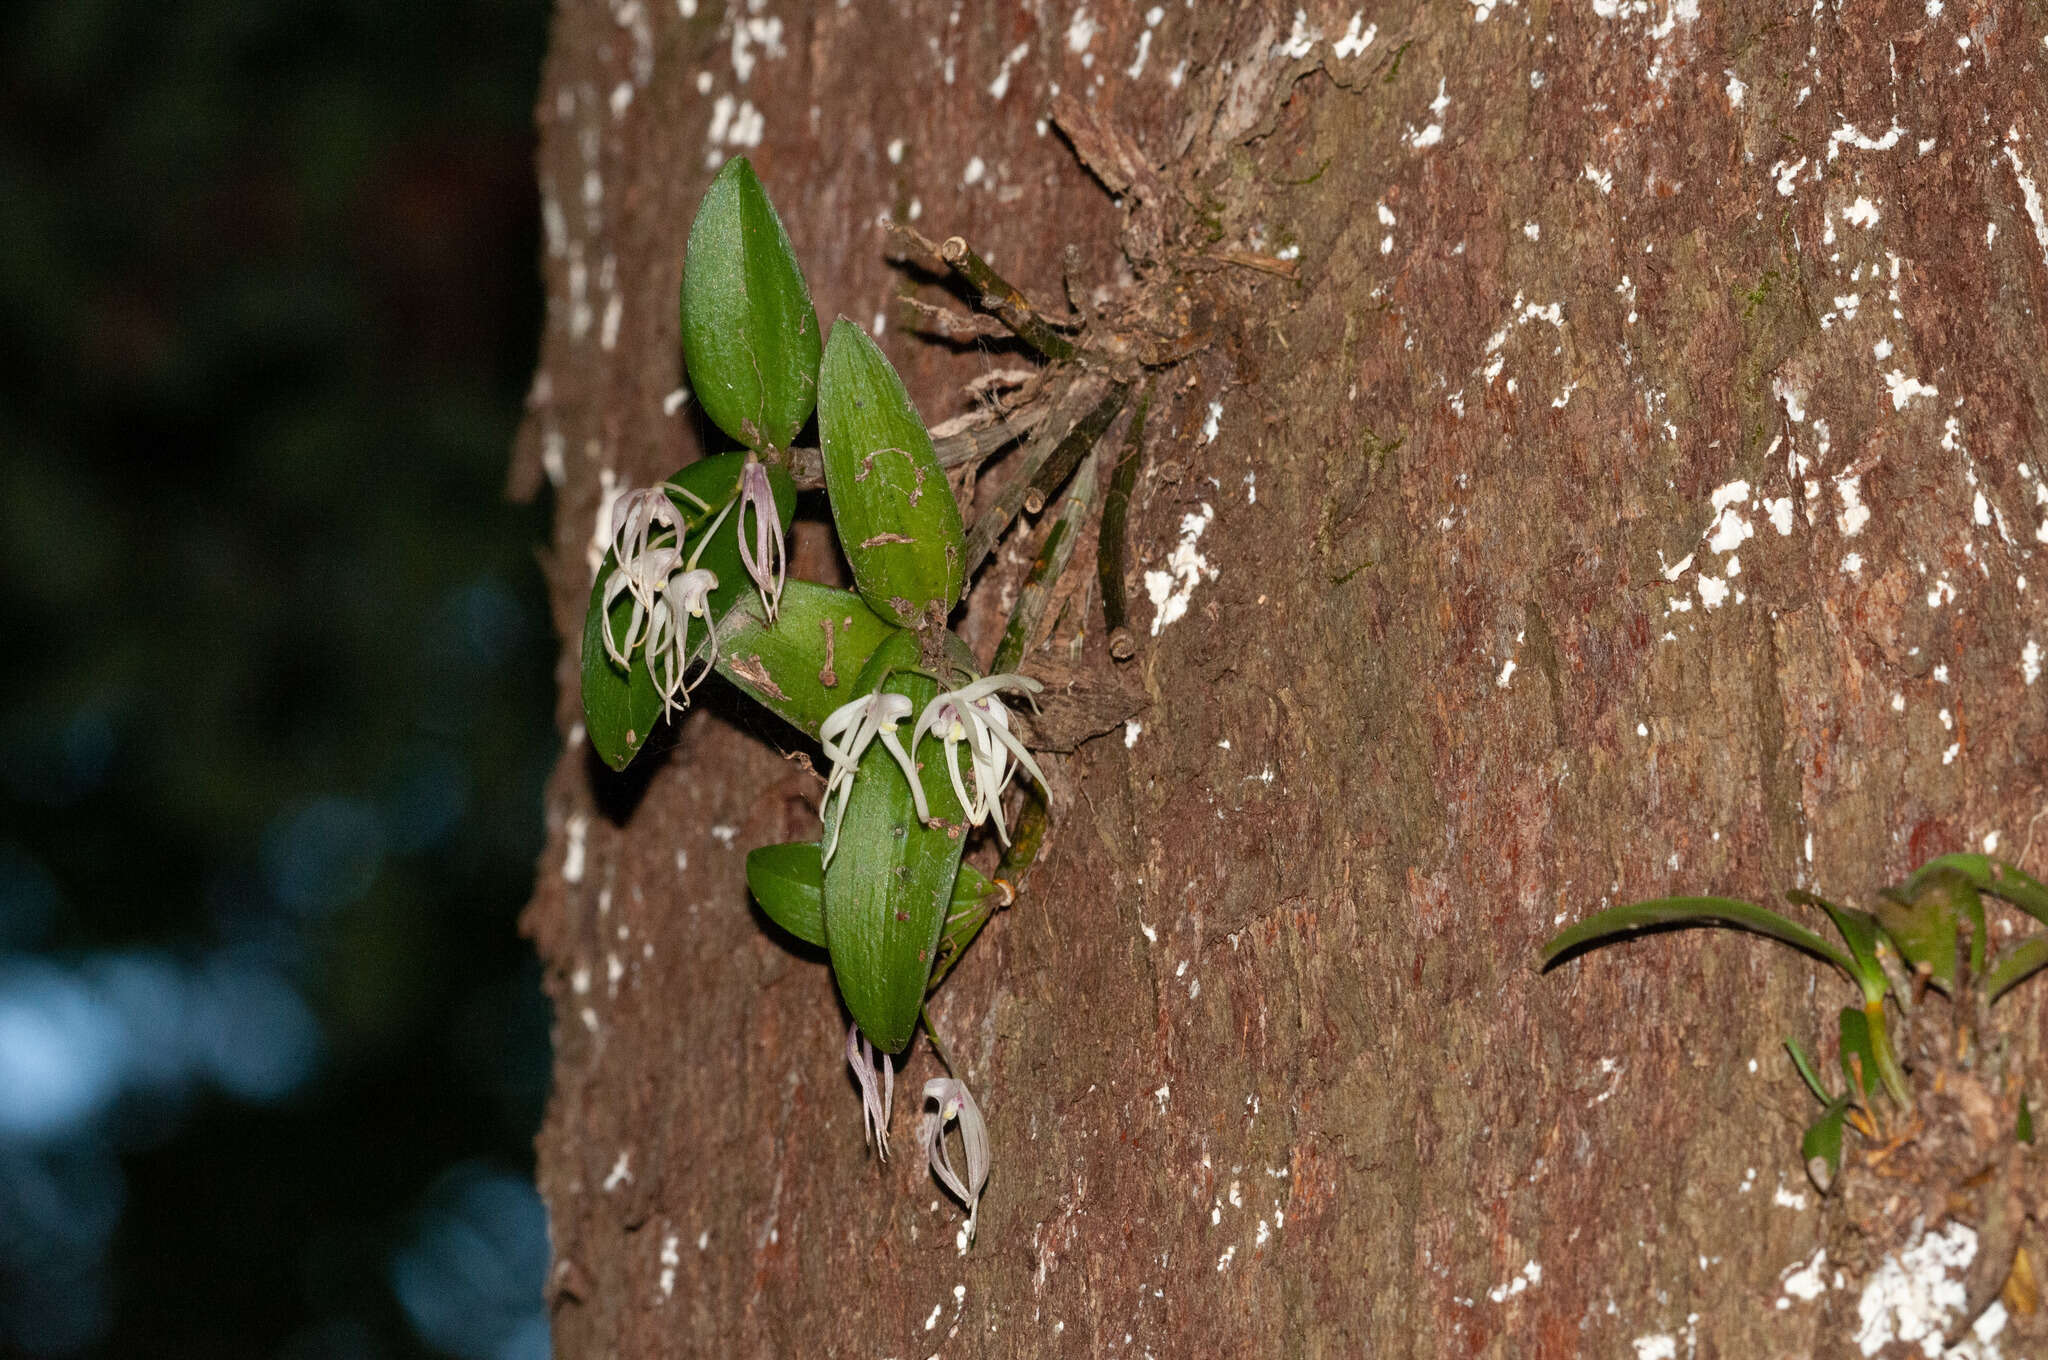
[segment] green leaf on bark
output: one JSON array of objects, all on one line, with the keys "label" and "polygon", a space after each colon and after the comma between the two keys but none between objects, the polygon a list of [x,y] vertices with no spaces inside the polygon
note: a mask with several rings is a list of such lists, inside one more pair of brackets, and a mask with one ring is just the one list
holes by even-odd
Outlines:
[{"label": "green leaf on bark", "polygon": [[721,630],[716,669],[745,693],[814,739],[824,718],[858,694],[854,682],[879,644],[897,629],[876,616],[856,593],[795,579],[786,583],[774,625],[764,621],[757,599],[742,602]]},{"label": "green leaf on bark", "polygon": [[[891,754],[876,740],[863,755],[837,826],[837,847],[824,875],[823,909],[827,945],[841,994],[857,1024],[878,1049],[896,1053],[910,1041],[918,1018],[948,911],[966,838],[967,822],[942,763],[928,760],[918,773],[934,825],[918,820],[910,786]],[[911,669],[918,664],[918,637],[899,630],[881,645],[856,683],[856,695],[883,690],[908,696],[916,714],[940,692],[934,680]]]},{"label": "green leaf on bark", "polygon": [[821,350],[819,326],[808,289],[781,222],[746,157],[734,157],[717,175],[702,201],[686,247],[681,298],[682,341],[691,387],[707,415],[725,432],[756,450],[787,448],[815,407]]},{"label": "green leaf on bark", "polygon": [[858,327],[841,317],[832,327],[821,366],[818,418],[824,470],[835,523],[860,594],[878,615],[909,628],[936,616],[941,622],[959,598],[963,576],[963,529],[960,511],[933,451],[931,440],[898,375],[877,346]]}]

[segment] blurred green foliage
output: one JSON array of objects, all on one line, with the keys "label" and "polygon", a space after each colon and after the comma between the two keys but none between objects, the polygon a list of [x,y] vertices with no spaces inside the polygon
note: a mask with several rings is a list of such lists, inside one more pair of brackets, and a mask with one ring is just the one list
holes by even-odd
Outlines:
[{"label": "blurred green foliage", "polygon": [[447,1168],[467,1160],[524,1175],[547,1076],[547,1010],[515,923],[541,842],[540,785],[554,752],[551,638],[532,552],[545,538],[545,507],[507,505],[500,489],[540,320],[531,120],[548,12],[542,1],[251,0],[34,0],[0,9],[0,630],[0,958],[33,959],[96,987],[108,960],[154,960],[184,978],[271,978],[302,999],[319,1029],[314,1063],[239,1080],[274,1023],[221,1001],[207,1023],[143,1039],[221,1048],[183,1079],[135,1077],[56,1143],[0,1142],[0,1188],[50,1184],[50,1205],[111,1205],[105,1230],[67,1257],[51,1234],[0,1228],[0,1353],[337,1357],[425,1354],[387,1277]]}]

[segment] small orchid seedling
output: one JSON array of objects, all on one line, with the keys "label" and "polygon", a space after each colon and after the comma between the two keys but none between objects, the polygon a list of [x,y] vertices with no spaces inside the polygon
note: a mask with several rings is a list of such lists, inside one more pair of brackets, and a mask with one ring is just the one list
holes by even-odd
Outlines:
[{"label": "small orchid seedling", "polygon": [[[713,671],[817,745],[827,760],[820,841],[760,847],[747,856],[748,884],[771,922],[825,953],[851,1019],[843,1051],[860,1099],[865,1140],[886,1160],[895,1074],[893,1061],[923,1024],[950,1075],[926,1084],[923,1139],[932,1174],[963,1203],[971,1236],[992,1163],[989,1133],[978,1106],[938,1042],[924,1002],[989,917],[1016,893],[966,860],[972,830],[993,822],[998,842],[1014,839],[1002,803],[1019,768],[1044,792],[1046,773],[1014,730],[1003,695],[1036,695],[1039,682],[1011,671],[1038,614],[1011,620],[998,666],[985,668],[948,624],[973,566],[961,513],[932,439],[893,367],[872,340],[843,318],[823,337],[783,226],[745,158],[734,158],[713,181],[691,229],[684,264],[680,323],[689,381],[709,421],[738,445],[620,498],[586,617],[582,661],[586,730],[596,752],[622,770]],[[800,473],[807,486],[822,485],[854,589],[789,578],[787,541]],[[1065,507],[1057,527],[1070,542],[1086,497]],[[815,414],[819,449],[792,445]],[[1035,854],[1043,812],[1019,843]],[[958,1127],[962,1161],[947,1152],[947,1129]],[[1042,609],[1046,582],[1025,592]]]},{"label": "small orchid seedling", "polygon": [[[1932,860],[1878,895],[1872,911],[1844,907],[1802,890],[1787,892],[1788,901],[1823,911],[1843,941],[1840,946],[1784,915],[1744,901],[1715,897],[1666,898],[1603,910],[1550,939],[1542,948],[1541,966],[1643,931],[1670,927],[1723,926],[1767,936],[1831,965],[1858,988],[1861,1004],[1843,1008],[1838,1016],[1840,1089],[1834,1092],[1795,1039],[1784,1041],[1794,1068],[1823,1110],[1801,1137],[1801,1156],[1816,1188],[1826,1196],[1853,1177],[1896,1176],[1912,1166],[1931,1195],[1949,1181],[1948,1204],[1979,1197],[1985,1264],[1960,1325],[1966,1328],[1989,1304],[2009,1272],[2024,1268],[2016,1228],[2027,1217],[2016,1155],[2033,1137],[2030,1110],[2015,1073],[2004,1072],[2002,1044],[1972,1035],[1987,1028],[1993,1003],[2048,964],[2048,934],[2034,933],[1995,953],[1989,945],[1984,896],[1998,897],[2048,926],[2048,888],[2012,865],[1982,854],[1952,854]],[[1948,1025],[1935,1022],[1922,1003],[1933,992],[1951,1002]],[[1868,1144],[1863,1159],[1845,1161],[1845,1135],[1852,1131]],[[1912,1210],[1922,1201],[1884,1189],[1876,1199]]]}]

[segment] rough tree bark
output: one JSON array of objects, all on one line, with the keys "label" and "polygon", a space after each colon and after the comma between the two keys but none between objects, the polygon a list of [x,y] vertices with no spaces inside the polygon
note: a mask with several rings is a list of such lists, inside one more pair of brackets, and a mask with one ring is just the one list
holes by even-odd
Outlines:
[{"label": "rough tree bark", "polygon": [[[553,593],[566,750],[548,792],[550,843],[529,917],[558,1009],[556,1092],[538,1150],[557,1254],[551,1286],[559,1354],[1784,1356],[1855,1351],[1861,1281],[1817,1270],[1818,1295],[1783,1283],[1839,1230],[1803,1178],[1796,1137],[1810,1110],[1778,1043],[1821,1040],[1844,996],[1799,956],[1727,933],[1664,935],[1538,975],[1534,949],[1559,923],[1605,903],[1683,891],[1765,898],[1794,884],[1858,901],[1934,852],[1988,847],[2048,869],[2048,383],[2041,318],[2048,310],[2048,22],[2038,4],[1486,0],[1373,6],[1026,3],[562,0],[539,106],[550,316],[513,487],[556,486]],[[625,779],[605,775],[579,739],[574,653],[604,496],[664,474],[703,448],[680,385],[675,302],[686,226],[720,155],[749,153],[786,219],[823,313],[874,323],[930,420],[965,409],[964,381],[1017,358],[908,336],[895,299],[928,284],[885,260],[881,215],[969,238],[1026,289],[1058,299],[1063,247],[1105,299],[1135,285],[1123,247],[1158,229],[1167,245],[1136,279],[1206,343],[1164,381],[1130,524],[1138,657],[1119,668],[1082,587],[1026,667],[1140,692],[1131,719],[1057,763],[1053,836],[1026,893],[970,953],[933,1008],[991,1121],[997,1164],[973,1247],[914,1152],[879,1167],[865,1151],[828,973],[762,931],[740,872],[749,845],[809,834],[818,783],[780,753],[788,736],[708,702]],[[1047,119],[1061,89],[1141,147],[1159,186],[1114,200]],[[1027,535],[969,601],[972,635],[990,642]],[[2046,986],[2006,1003],[2036,1073]],[[1998,1343],[2017,1355],[2043,1343],[2022,1319]],[[810,571],[831,561],[818,524],[801,543]]]}]

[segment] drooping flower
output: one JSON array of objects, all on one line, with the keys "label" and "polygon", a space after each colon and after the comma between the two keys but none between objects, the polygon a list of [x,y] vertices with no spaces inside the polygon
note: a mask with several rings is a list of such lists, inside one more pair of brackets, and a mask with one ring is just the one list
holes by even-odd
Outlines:
[{"label": "drooping flower", "polygon": [[[707,568],[691,568],[672,574],[650,614],[646,638],[648,670],[662,698],[665,716],[687,706],[689,693],[712,670],[717,646],[714,626],[708,613],[708,596],[719,585],[716,575]],[[694,680],[687,678],[689,654],[689,621],[694,617],[704,619],[707,642],[702,666]]]},{"label": "drooping flower", "polygon": [[[910,782],[919,819],[928,818],[928,808],[913,762],[896,734],[899,723],[910,717],[914,706],[906,695],[881,690],[840,706],[820,724],[820,743],[831,764],[820,812],[829,826],[822,849],[823,862],[828,866],[836,848],[839,821],[843,818],[856,770],[868,746],[879,738]],[[836,817],[832,811],[832,801],[835,794],[840,799]]]},{"label": "drooping flower", "polygon": [[663,485],[631,490],[618,497],[613,507],[612,550],[621,567],[642,555],[666,537],[668,547],[679,547],[685,532],[685,525],[673,501]]},{"label": "drooping flower", "polygon": [[[737,534],[741,560],[761,597],[768,622],[775,622],[786,575],[786,548],[772,489],[765,466],[749,454],[741,476]],[[747,519],[750,510],[755,523],[750,534]]]},{"label": "drooping flower", "polygon": [[[923,1089],[923,1103],[937,1106],[936,1111],[927,1110],[923,1116],[922,1137],[930,1170],[968,1209],[967,1234],[971,1241],[975,1228],[979,1202],[992,1163],[986,1123],[966,1085],[951,1077],[931,1079]],[[964,1158],[964,1177],[954,1163],[946,1141],[947,1124],[958,1121]]]},{"label": "drooping flower", "polygon": [[[680,550],[674,545],[650,548],[644,545],[631,556],[621,556],[602,594],[602,635],[608,656],[621,667],[630,667],[632,653],[651,636],[655,614],[663,608],[663,595],[669,578],[680,564]],[[623,640],[614,637],[610,619],[612,607],[622,594],[630,594],[632,605]]]},{"label": "drooping flower", "polygon": [[[940,735],[945,747],[944,761],[955,791],[973,826],[993,818],[999,837],[1007,844],[1008,834],[1001,806],[1001,795],[1020,764],[1044,789],[1045,775],[1027,749],[1010,730],[1010,714],[998,696],[1003,690],[1032,695],[1043,689],[1039,682],[1024,676],[1006,673],[986,677],[936,697],[925,709],[914,726],[910,745],[913,756],[926,733]],[[974,786],[971,795],[962,780],[956,749],[965,742]]]},{"label": "drooping flower", "polygon": [[887,1128],[893,1104],[893,1065],[885,1053],[880,1060],[880,1092],[877,1088],[876,1055],[871,1044],[855,1023],[849,1027],[844,1055],[862,1092],[865,1139],[877,1148],[880,1159],[886,1162],[888,1154]]}]

